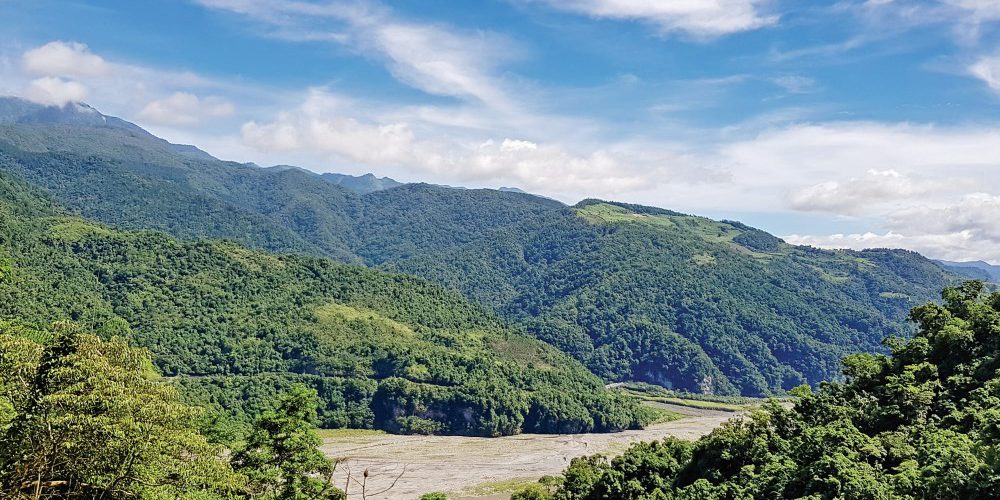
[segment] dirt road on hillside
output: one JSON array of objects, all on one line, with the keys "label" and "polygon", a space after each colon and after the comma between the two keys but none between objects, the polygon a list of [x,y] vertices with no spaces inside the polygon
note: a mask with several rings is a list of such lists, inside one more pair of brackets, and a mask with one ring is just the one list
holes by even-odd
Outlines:
[{"label": "dirt road on hillside", "polygon": [[[380,500],[401,499],[417,499],[421,494],[432,491],[449,492],[451,498],[461,498],[463,494],[473,496],[478,491],[484,493],[484,484],[516,480],[534,480],[545,475],[557,475],[567,466],[572,458],[599,453],[616,454],[625,450],[629,443],[659,439],[670,436],[694,440],[736,415],[730,412],[657,404],[667,409],[688,415],[681,420],[655,425],[645,429],[617,433],[558,435],[528,434],[496,438],[481,438],[440,436],[360,435],[325,439],[322,449],[328,456],[345,460],[339,464],[334,480],[336,485],[343,489],[347,483],[348,473],[353,477],[348,492],[350,500],[362,499],[360,484],[355,481],[362,479],[364,469],[368,469],[367,498]],[[379,494],[395,482],[394,487]]]}]

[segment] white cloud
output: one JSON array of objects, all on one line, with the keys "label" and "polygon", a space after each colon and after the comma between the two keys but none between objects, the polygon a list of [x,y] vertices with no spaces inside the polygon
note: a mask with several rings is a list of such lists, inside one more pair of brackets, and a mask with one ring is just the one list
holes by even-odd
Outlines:
[{"label": "white cloud", "polygon": [[968,231],[976,240],[1000,244],[1000,197],[985,193],[971,193],[962,197],[960,201],[942,206],[919,206],[899,211],[890,215],[887,224],[891,227],[912,232],[918,231],[933,234],[949,234]]},{"label": "white cloud", "polygon": [[276,2],[256,0],[196,0],[206,7],[230,11],[270,25],[274,30],[270,35],[293,40],[322,40],[346,45],[367,56],[383,59],[388,69],[399,81],[430,94],[476,100],[494,109],[507,110],[514,105],[497,70],[499,65],[516,57],[520,51],[512,40],[498,34],[482,31],[465,32],[443,25],[410,23],[397,20],[386,10],[376,6],[350,3],[315,3],[306,1]]},{"label": "white cloud", "polygon": [[44,104],[61,106],[71,102],[78,102],[82,101],[87,97],[88,91],[86,87],[79,82],[67,80],[55,77],[43,77],[31,81],[27,88],[24,91],[24,97],[32,101]]},{"label": "white cloud", "polygon": [[241,129],[242,137],[248,145],[266,151],[303,151],[332,154],[352,161],[373,165],[422,163],[412,132],[407,124],[399,123],[381,124],[365,123],[353,118],[337,117],[313,117],[303,118],[286,114],[269,123],[246,122]]},{"label": "white cloud", "polygon": [[970,74],[986,83],[992,90],[1000,92],[1000,57],[985,57],[981,58],[970,66],[968,70]]},{"label": "white cloud", "polygon": [[788,243],[799,245],[808,245],[823,248],[847,248],[859,250],[871,248],[903,248],[919,252],[931,258],[956,261],[987,260],[997,262],[1000,254],[1000,245],[979,240],[972,232],[964,231],[953,233],[929,234],[904,234],[890,231],[879,233],[871,232],[847,234],[837,234],[826,236],[804,235],[789,235],[781,237]]},{"label": "white cloud", "polygon": [[[800,19],[808,15],[841,25],[851,30],[851,34],[839,41],[823,43],[817,45],[784,49],[780,47],[772,48],[769,58],[774,62],[785,62],[796,59],[822,60],[826,62],[852,60],[893,52],[912,50],[912,44],[906,43],[908,33],[915,30],[935,30],[942,28],[949,30],[954,41],[963,47],[974,47],[979,44],[984,28],[1000,21],[1000,3],[995,0],[843,0],[829,3],[814,2],[796,11]],[[927,37],[926,32],[912,36]],[[846,19],[832,20],[846,14]]]},{"label": "white cloud", "polygon": [[680,31],[699,37],[712,37],[756,29],[775,24],[778,20],[778,16],[761,14],[759,5],[764,2],[757,0],[677,0],[661,1],[639,0],[539,0],[554,8],[586,15],[597,18],[642,21],[652,24],[664,33]]},{"label": "white cloud", "polygon": [[[818,180],[833,180],[851,187],[862,187],[863,181],[850,182],[851,178],[863,179],[870,176],[869,171],[895,171],[902,177],[912,177],[931,184],[927,195],[941,199],[969,186],[970,182],[994,185],[1000,181],[1000,128],[980,127],[942,127],[901,123],[888,124],[873,122],[834,122],[830,123],[799,124],[769,129],[751,138],[721,144],[715,154],[717,162],[731,166],[737,183],[748,191],[761,193],[760,204],[779,209],[775,202],[792,200],[792,194],[816,186]],[[900,183],[889,176],[882,176],[877,191],[886,192],[889,181]],[[820,193],[824,188],[815,188]],[[769,203],[765,195],[771,196]]]},{"label": "white cloud", "polygon": [[86,45],[74,42],[53,41],[39,47],[28,50],[23,55],[23,65],[26,72],[31,75],[49,77],[95,77],[107,75],[111,69],[109,64],[101,57],[92,53]]},{"label": "white cloud", "polygon": [[389,60],[389,68],[398,79],[414,87],[432,94],[476,99],[492,107],[505,109],[511,105],[499,79],[495,74],[495,65],[508,59],[514,50],[504,38],[489,34],[463,35],[435,26],[395,23],[390,22],[364,30],[364,34]]},{"label": "white cloud", "polygon": [[818,88],[818,83],[814,78],[796,75],[785,75],[772,78],[770,81],[783,89],[787,92],[794,94],[801,94],[815,92]]},{"label": "white cloud", "polygon": [[980,23],[1000,20],[1000,2],[993,0],[942,0],[942,3],[961,10],[969,22]]},{"label": "white cloud", "polygon": [[280,114],[271,122],[250,121],[242,126],[242,138],[247,145],[263,152],[301,153],[328,157],[384,168],[403,167],[440,181],[504,183],[515,184],[552,195],[585,193],[608,194],[631,190],[651,189],[656,186],[655,178],[671,179],[680,183],[707,177],[704,173],[685,171],[693,164],[687,159],[668,152],[637,154],[605,148],[592,148],[586,153],[577,153],[560,145],[507,137],[473,139],[465,135],[449,135],[442,129],[400,121],[381,121],[378,116],[365,116],[361,105],[317,89],[311,92],[299,108]]},{"label": "white cloud", "polygon": [[884,0],[870,1],[859,4],[837,4],[841,5],[852,5],[859,14],[869,23],[865,28],[879,37],[877,29],[894,34],[915,28],[933,25],[950,25],[955,40],[964,45],[973,45],[978,42],[984,25],[1000,21],[1000,3],[995,0]]},{"label": "white cloud", "polygon": [[969,127],[947,127],[901,123],[836,122],[792,125],[772,128],[749,138],[719,142],[715,148],[699,155],[698,162],[725,165],[734,173],[730,184],[675,188],[668,183],[657,188],[658,199],[645,199],[660,204],[696,213],[707,210],[715,212],[752,210],[775,213],[794,211],[822,212],[859,217],[840,221],[862,230],[852,234],[795,234],[788,237],[789,242],[830,247],[901,247],[916,250],[935,258],[1000,260],[1000,193],[976,193],[1000,185],[1000,128],[987,126]]},{"label": "white cloud", "polygon": [[917,180],[893,170],[868,170],[863,177],[852,177],[844,181],[829,181],[803,188],[793,193],[790,200],[791,207],[797,210],[825,212],[849,215],[859,215],[870,211],[872,207],[905,199],[910,199],[934,190],[936,183]]},{"label": "white cloud", "polygon": [[140,118],[154,123],[168,125],[179,125],[194,124],[206,119],[227,117],[235,113],[235,106],[227,100],[222,98],[213,96],[203,99],[194,94],[183,92],[176,92],[165,98],[154,100],[145,105],[137,114]]},{"label": "white cloud", "polygon": [[177,71],[114,61],[91,52],[85,44],[69,41],[55,41],[27,49],[0,47],[0,93],[19,96],[39,103],[61,105],[68,102],[85,101],[107,114],[138,121],[168,139],[182,127],[206,130],[218,120],[237,115],[238,111],[233,103],[237,101],[259,103],[281,98],[275,90],[241,83],[207,78],[189,71]]},{"label": "white cloud", "polygon": [[904,208],[888,215],[884,223],[885,231],[823,236],[811,235],[789,235],[785,240],[794,244],[805,244],[828,248],[852,248],[857,249],[881,247],[912,249],[931,257],[949,260],[986,260],[1000,263],[1000,196],[983,193],[971,193],[963,196],[957,201],[932,206],[920,205]]}]

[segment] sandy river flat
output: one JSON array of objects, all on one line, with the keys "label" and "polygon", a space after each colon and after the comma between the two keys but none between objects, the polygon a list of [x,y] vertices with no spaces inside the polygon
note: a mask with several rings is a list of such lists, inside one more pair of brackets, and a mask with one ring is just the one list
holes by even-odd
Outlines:
[{"label": "sandy river flat", "polygon": [[[449,492],[449,498],[472,497],[480,485],[511,480],[533,480],[546,475],[557,475],[567,466],[572,458],[599,453],[620,454],[631,442],[656,440],[669,436],[693,440],[707,433],[733,416],[731,412],[695,409],[679,406],[663,405],[670,409],[686,415],[684,419],[655,425],[645,429],[612,433],[564,435],[528,434],[495,438],[482,438],[447,436],[362,435],[326,438],[322,449],[329,456],[342,460],[334,477],[335,484],[343,489],[348,483],[348,473],[352,477],[348,491],[350,500],[362,498],[359,481],[367,468],[369,474],[366,499],[417,499],[421,494],[432,491]],[[506,498],[505,494],[488,498]]]}]

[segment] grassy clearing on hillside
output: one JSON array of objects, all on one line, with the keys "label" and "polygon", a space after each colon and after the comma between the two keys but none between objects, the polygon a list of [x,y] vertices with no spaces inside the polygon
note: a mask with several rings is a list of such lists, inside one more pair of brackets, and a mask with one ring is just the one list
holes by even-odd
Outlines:
[{"label": "grassy clearing on hillside", "polygon": [[646,406],[652,410],[656,415],[655,418],[647,425],[652,425],[679,420],[686,417],[686,415],[673,411],[647,404]]},{"label": "grassy clearing on hillside", "polygon": [[64,221],[51,226],[50,230],[54,238],[67,242],[76,242],[81,240],[86,236],[90,235],[109,236],[112,234],[110,230],[99,225],[75,219],[65,219],[59,218]]},{"label": "grassy clearing on hillside", "polygon": [[599,203],[576,209],[578,215],[591,224],[636,223],[641,223],[646,225],[655,226],[667,229],[676,227],[670,217],[665,216],[642,214],[635,213],[625,208],[609,204]]},{"label": "grassy clearing on hillside", "polygon": [[761,399],[735,396],[720,396],[680,393],[658,386],[642,383],[628,383],[618,387],[624,393],[646,402],[656,402],[684,406],[697,409],[733,412],[745,410],[761,402]]},{"label": "grassy clearing on hillside", "polygon": [[339,428],[337,429],[317,429],[316,434],[322,439],[352,438],[353,437],[364,437],[373,436],[384,435],[388,434],[384,430],[364,429]]},{"label": "grassy clearing on hillside", "polygon": [[[734,239],[745,232],[729,223],[717,221],[702,217],[685,215],[663,215],[636,213],[624,207],[605,203],[597,203],[576,209],[577,215],[592,224],[640,224],[663,230],[678,230],[688,232],[709,243],[728,245],[735,251],[760,259],[766,260],[785,253],[785,249],[775,252],[767,252],[757,251],[735,242]],[[715,258],[709,255],[700,254],[693,257],[691,261],[700,266],[715,264]]]},{"label": "grassy clearing on hillside", "polygon": [[538,478],[518,478],[500,481],[486,482],[467,489],[462,491],[460,495],[467,496],[486,496],[499,494],[513,492],[521,488],[538,482]]},{"label": "grassy clearing on hillside", "polygon": [[711,410],[728,411],[735,412],[747,409],[747,405],[740,405],[690,399],[676,398],[651,398],[652,400],[664,403],[679,405],[699,409]]},{"label": "grassy clearing on hillside", "polygon": [[350,321],[376,322],[383,324],[398,333],[406,335],[415,335],[413,329],[409,326],[384,316],[376,312],[363,310],[342,304],[331,303],[322,306],[316,309],[316,315],[321,322],[327,322],[337,317]]},{"label": "grassy clearing on hillside", "polygon": [[716,264],[717,260],[714,256],[704,253],[694,255],[691,259],[696,265],[703,266],[713,265]]}]

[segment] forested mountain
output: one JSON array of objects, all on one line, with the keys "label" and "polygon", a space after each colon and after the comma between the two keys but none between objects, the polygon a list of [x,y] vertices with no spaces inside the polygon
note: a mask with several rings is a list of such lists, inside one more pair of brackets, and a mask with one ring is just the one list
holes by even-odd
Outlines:
[{"label": "forested mountain", "polygon": [[523,321],[536,336],[583,360],[594,372],[610,380],[634,379],[703,392],[760,394],[835,377],[840,357],[853,351],[876,351],[885,335],[906,335],[905,315],[915,302],[931,295],[951,278],[938,266],[913,252],[880,250],[834,252],[788,245],[765,233],[736,223],[721,222],[654,209],[589,201],[567,210],[488,233],[472,244],[437,255],[430,254],[393,263],[392,268],[425,276],[463,291],[483,303],[493,303],[505,315]]},{"label": "forested mountain", "polygon": [[[655,208],[589,200],[571,207],[550,199],[509,191],[446,188],[424,184],[409,184],[362,194],[324,180],[321,176],[295,168],[263,168],[178,153],[176,146],[131,128],[61,120],[45,123],[0,118],[0,168],[46,190],[60,203],[89,218],[127,229],[159,229],[184,238],[223,238],[264,249],[312,254],[421,276],[447,286],[492,309],[578,359],[607,380],[644,380],[686,390],[720,393],[766,394],[837,376],[840,356],[859,350],[876,351],[885,336],[909,334],[905,312],[958,278],[916,253],[895,250],[827,251],[789,245],[762,231],[734,222],[722,222]],[[0,110],[19,107],[8,102]]]},{"label": "forested mountain", "polygon": [[636,404],[605,390],[601,381],[572,358],[507,326],[500,318],[448,291],[418,278],[340,264],[324,258],[267,254],[229,242],[179,241],[160,232],[124,232],[71,216],[7,173],[0,173],[0,332],[18,331],[19,325],[40,331],[52,322],[68,320],[105,337],[117,336],[150,350],[156,367],[196,403],[218,404],[240,419],[261,412],[263,401],[299,382],[319,391],[321,424],[330,427],[382,428],[394,431],[497,435],[525,432],[573,432],[618,430],[639,425],[645,414]]}]

